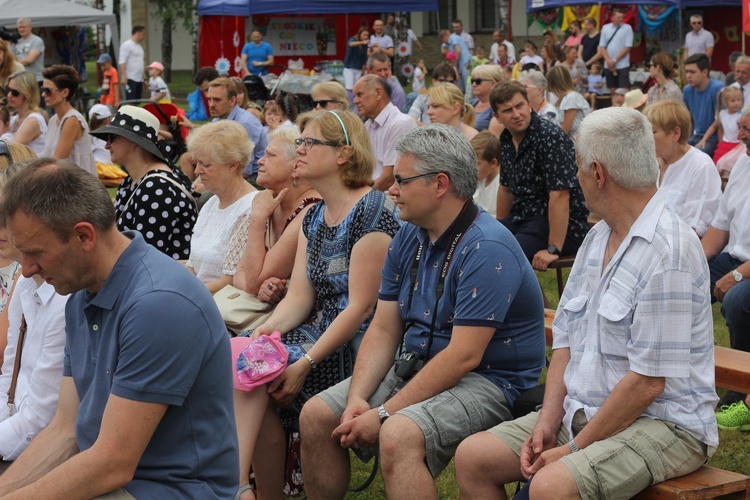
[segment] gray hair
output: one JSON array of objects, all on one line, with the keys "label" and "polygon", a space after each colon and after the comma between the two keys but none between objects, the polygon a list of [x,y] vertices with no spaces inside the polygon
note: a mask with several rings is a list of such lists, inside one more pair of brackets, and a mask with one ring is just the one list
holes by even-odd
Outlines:
[{"label": "gray hair", "polygon": [[635,109],[620,107],[610,107],[593,112],[585,118],[581,124],[577,140],[576,149],[581,170],[588,171],[593,161],[599,161],[607,170],[613,181],[623,189],[640,190],[655,187],[659,173],[652,126],[646,117]]},{"label": "gray hair", "polygon": [[115,230],[115,210],[107,190],[97,177],[83,170],[70,161],[51,158],[42,158],[27,163],[10,177],[3,190],[3,195],[0,199],[0,225],[7,226],[7,221],[19,211],[27,215],[38,219],[63,242],[68,241],[72,235],[73,227],[80,222],[88,222],[101,232]]},{"label": "gray hair", "polygon": [[462,200],[468,200],[472,198],[478,184],[478,169],[476,156],[469,141],[454,127],[442,124],[430,124],[418,128],[405,135],[396,145],[396,151],[400,156],[409,155],[415,158],[414,168],[415,174],[419,175],[436,171],[445,172],[450,178],[452,187],[457,197]]},{"label": "gray hair", "polygon": [[297,157],[295,140],[300,137],[300,131],[296,125],[288,125],[279,127],[270,133],[268,135],[268,143],[275,139],[279,140],[286,159],[290,160]]},{"label": "gray hair", "polygon": [[744,55],[740,55],[735,61],[735,65],[738,64],[743,64],[750,65],[750,56]]},{"label": "gray hair", "polygon": [[527,81],[535,87],[541,87],[546,89],[547,85],[547,80],[543,73],[537,70],[533,69],[523,71],[520,75],[519,80],[520,82]]},{"label": "gray hair", "polygon": [[32,26],[32,22],[31,18],[27,17],[22,17],[18,19],[17,20],[16,25],[22,24],[25,25]]},{"label": "gray hair", "polygon": [[702,15],[698,14],[694,14],[690,16],[691,21],[693,19],[700,20],[702,23],[703,19]]}]

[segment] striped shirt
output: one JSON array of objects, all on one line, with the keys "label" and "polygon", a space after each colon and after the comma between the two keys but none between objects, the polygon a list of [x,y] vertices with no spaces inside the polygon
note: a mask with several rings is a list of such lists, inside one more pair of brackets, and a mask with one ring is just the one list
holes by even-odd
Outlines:
[{"label": "striped shirt", "polygon": [[648,377],[665,377],[665,389],[644,411],[643,416],[671,422],[709,446],[718,446],[718,433],[713,409],[718,399],[715,392],[713,331],[708,266],[698,238],[693,230],[665,205],[663,193],[657,192],[648,203],[611,260],[602,271],[606,245],[611,231],[604,220],[599,222],[589,233],[579,250],[553,324],[553,349],[570,348],[571,359],[565,371],[564,380],[567,392],[564,402],[565,417],[562,422],[570,433],[573,414],[582,407],[590,421],[629,370]]}]

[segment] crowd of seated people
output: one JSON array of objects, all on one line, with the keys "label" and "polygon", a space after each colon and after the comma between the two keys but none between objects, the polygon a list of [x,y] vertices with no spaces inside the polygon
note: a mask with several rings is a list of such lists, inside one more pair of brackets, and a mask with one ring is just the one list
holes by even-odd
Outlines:
[{"label": "crowd of seated people", "polygon": [[[689,56],[686,92],[675,92],[672,58],[660,52],[651,58],[653,86],[638,104],[594,111],[582,94],[587,72],[578,50],[580,30],[567,39],[564,57],[552,30],[538,57],[533,41],[510,71],[496,61],[458,69],[454,57],[434,68],[428,88],[408,97],[411,109],[395,105],[398,85],[385,52],[371,54],[361,77],[350,82],[353,96],[336,80],[311,88],[311,110],[299,109],[303,101],[282,92],[265,102],[252,101],[242,81],[201,69],[196,77],[211,123],[182,122],[191,129],[179,166],[172,163],[159,139],[160,121],[144,108],[124,105],[94,131],[72,104],[80,79],[72,66],[47,67],[41,89],[51,115],[38,107],[40,89],[30,72],[14,72],[7,80],[7,102],[14,110],[0,139],[0,328],[0,394],[9,395],[0,414],[0,493],[31,495],[66,477],[70,495],[131,497],[153,489],[166,495],[248,499],[282,496],[292,433],[301,438],[301,475],[310,498],[340,498],[349,480],[349,448],[363,459],[378,447],[387,495],[397,497],[416,487],[432,495],[435,478],[455,455],[458,487],[465,498],[503,497],[502,483],[532,477],[531,496],[588,494],[595,497],[614,488],[633,494],[654,482],[689,473],[710,457],[718,445],[716,427],[750,429],[750,397],[732,392],[718,408],[708,354],[711,300],[721,301],[734,349],[746,350],[750,241],[741,221],[747,212],[750,112],[738,109],[738,92],[708,81],[705,55]],[[538,380],[544,364],[543,301],[536,275],[564,256],[576,257],[553,326],[554,344],[543,411],[514,422],[512,403]],[[679,440],[666,454],[635,453],[623,467],[663,459],[669,469],[625,487],[622,477],[599,470],[600,454],[614,452],[639,431]],[[241,359],[259,339],[279,335],[290,356],[275,377],[249,389],[239,383]],[[229,286],[258,299],[271,311],[261,323],[236,335],[224,326],[222,304],[211,297]],[[80,172],[95,173],[91,137],[97,138],[126,174],[113,201]],[[709,150],[714,130],[733,160],[726,190]],[[72,473],[122,446],[118,472]],[[672,353],[665,331],[702,348]],[[198,400],[202,391],[214,395],[216,417]],[[444,48],[467,47],[458,28]],[[738,87],[746,83],[743,68],[750,60],[737,58]],[[706,89],[715,93],[710,112],[700,96]],[[46,193],[56,183],[82,192]],[[589,229],[589,209],[604,219]],[[673,417],[682,411],[695,413],[695,420]],[[182,329],[188,344],[173,348]],[[668,453],[691,458],[677,465]],[[572,390],[566,372],[582,383]],[[166,453],[174,438],[184,445]],[[645,333],[643,324],[666,325]],[[676,361],[659,366],[662,354]],[[473,100],[460,89],[468,83]]]}]

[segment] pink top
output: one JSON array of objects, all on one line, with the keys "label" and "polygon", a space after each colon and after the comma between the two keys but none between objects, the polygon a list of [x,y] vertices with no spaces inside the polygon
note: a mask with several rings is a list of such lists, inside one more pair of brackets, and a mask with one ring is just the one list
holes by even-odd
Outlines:
[{"label": "pink top", "polygon": [[582,39],[584,35],[583,33],[582,33],[577,36],[571,35],[567,38],[564,45],[567,46],[576,46],[581,45]]}]

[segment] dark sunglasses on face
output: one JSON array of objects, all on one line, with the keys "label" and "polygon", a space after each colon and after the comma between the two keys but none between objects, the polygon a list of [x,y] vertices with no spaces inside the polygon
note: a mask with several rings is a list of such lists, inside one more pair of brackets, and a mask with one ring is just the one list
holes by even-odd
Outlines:
[{"label": "dark sunglasses on face", "polygon": [[3,89],[6,95],[11,95],[14,97],[18,97],[21,95],[19,90],[8,87],[3,88]]},{"label": "dark sunglasses on face", "polygon": [[486,81],[490,81],[489,79],[477,78],[472,78],[472,84],[480,85],[484,82]]},{"label": "dark sunglasses on face", "polygon": [[702,22],[691,22],[692,25],[702,25]]},{"label": "dark sunglasses on face", "polygon": [[41,90],[43,95],[46,96],[50,96],[53,92],[58,90],[59,89],[54,89],[47,87],[42,87]]},{"label": "dark sunglasses on face", "polygon": [[314,108],[320,107],[321,108],[325,109],[329,103],[333,103],[337,101],[332,100],[328,100],[322,99],[324,100],[315,100],[311,101],[312,104]]}]

